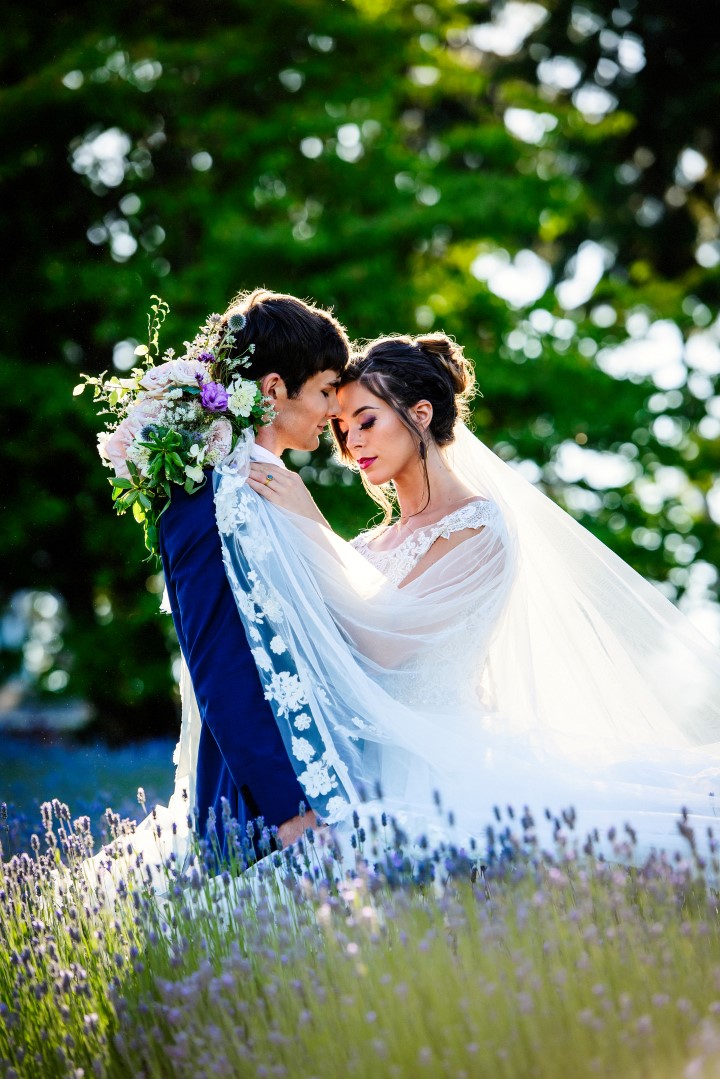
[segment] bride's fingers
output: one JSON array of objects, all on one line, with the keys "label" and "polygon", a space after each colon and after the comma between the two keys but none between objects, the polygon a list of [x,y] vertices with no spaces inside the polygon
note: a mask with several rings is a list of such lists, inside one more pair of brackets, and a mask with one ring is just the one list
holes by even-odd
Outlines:
[{"label": "bride's fingers", "polygon": [[249,477],[257,482],[270,484],[274,482],[276,486],[282,479],[281,473],[287,470],[278,468],[274,471],[271,465],[266,464],[250,463]]},{"label": "bride's fingers", "polygon": [[285,510],[318,522],[327,526],[326,522],[311,496],[301,477],[293,471],[282,468],[273,469],[272,465],[261,462],[253,462],[249,471],[248,484],[253,491],[268,501]]},{"label": "bride's fingers", "polygon": [[254,463],[250,463],[249,478],[258,483],[269,486],[273,485],[276,490],[281,489],[285,486],[288,474],[287,470],[279,468],[273,472],[272,466]]},{"label": "bride's fingers", "polygon": [[257,462],[251,462],[249,468],[250,475],[257,479],[264,479],[268,475],[272,475],[272,466],[268,464],[261,464]]},{"label": "bride's fingers", "polygon": [[278,469],[273,472],[265,465],[254,463],[251,465],[248,479],[284,498],[292,497],[296,499],[304,494],[306,489],[300,477],[292,471],[284,469]]},{"label": "bride's fingers", "polygon": [[253,476],[249,475],[247,481],[249,487],[268,501],[275,502],[280,501],[277,490],[273,490],[266,480],[260,481]]}]

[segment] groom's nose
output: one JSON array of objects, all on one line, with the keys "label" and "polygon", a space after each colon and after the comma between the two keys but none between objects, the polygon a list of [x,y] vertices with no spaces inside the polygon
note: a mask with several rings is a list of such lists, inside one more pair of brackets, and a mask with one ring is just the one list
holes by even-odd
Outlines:
[{"label": "groom's nose", "polygon": [[336,392],[334,389],[329,392],[326,411],[327,418],[330,419],[336,418],[340,413],[340,409]]}]

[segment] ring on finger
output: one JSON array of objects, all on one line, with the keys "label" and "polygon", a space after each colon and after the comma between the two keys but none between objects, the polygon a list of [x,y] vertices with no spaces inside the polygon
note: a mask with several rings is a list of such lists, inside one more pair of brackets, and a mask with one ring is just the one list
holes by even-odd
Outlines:
[{"label": "ring on finger", "polygon": [[269,486],[273,478],[273,474],[267,474],[265,481],[264,481],[266,486]]}]

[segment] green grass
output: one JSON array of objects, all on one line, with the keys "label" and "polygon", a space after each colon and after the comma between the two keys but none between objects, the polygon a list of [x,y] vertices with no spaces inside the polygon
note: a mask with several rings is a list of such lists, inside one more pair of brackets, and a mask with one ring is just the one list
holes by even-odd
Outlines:
[{"label": "green grass", "polygon": [[[89,835],[84,820],[72,825],[68,809],[56,803],[53,826],[40,851],[4,860],[0,874],[0,1060],[6,1076],[280,1076],[327,1079],[339,1076],[576,1077],[591,1076],[695,1079],[717,1075],[720,1068],[720,942],[717,895],[718,859],[706,868],[688,839],[688,860],[652,858],[634,867],[631,834],[616,840],[612,863],[602,861],[564,824],[553,850],[544,852],[513,820],[488,852],[485,870],[471,853],[445,848],[411,861],[397,831],[385,851],[374,853],[367,843],[351,876],[340,868],[322,832],[289,851],[267,857],[246,873],[211,877],[208,850],[200,847],[186,876],[167,863],[168,893],[160,899],[142,883],[144,866],[128,865],[122,892],[111,901],[90,894],[79,867]],[[61,878],[65,895],[57,895],[51,870],[61,861],[70,868]]]}]

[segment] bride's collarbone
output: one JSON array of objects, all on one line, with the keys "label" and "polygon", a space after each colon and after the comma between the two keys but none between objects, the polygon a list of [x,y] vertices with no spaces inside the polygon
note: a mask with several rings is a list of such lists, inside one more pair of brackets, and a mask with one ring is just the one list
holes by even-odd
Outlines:
[{"label": "bride's collarbone", "polygon": [[441,510],[436,508],[426,517],[420,514],[412,515],[405,519],[401,517],[389,524],[380,532],[369,538],[368,542],[372,549],[379,553],[392,551],[402,546],[418,534],[425,532],[472,503],[488,501],[475,494],[470,494],[447,505]]}]

